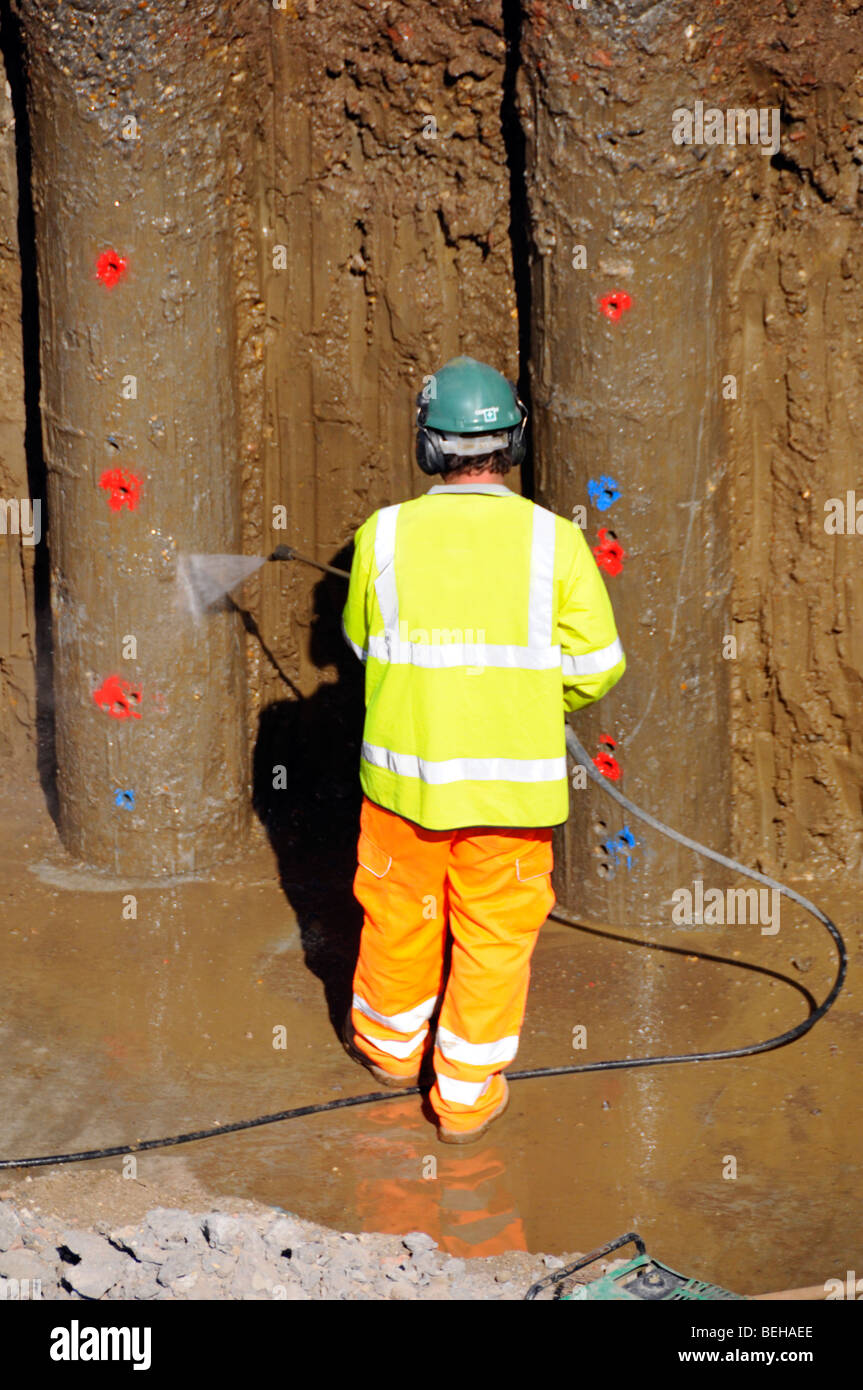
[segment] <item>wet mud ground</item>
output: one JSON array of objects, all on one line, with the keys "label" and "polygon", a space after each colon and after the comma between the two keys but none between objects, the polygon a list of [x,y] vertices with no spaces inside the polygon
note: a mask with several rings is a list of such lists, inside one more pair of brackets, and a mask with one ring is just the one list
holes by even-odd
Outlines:
[{"label": "wet mud ground", "polygon": [[[342,1230],[400,1233],[424,1229],[454,1256],[587,1250],[632,1228],[642,1233],[651,1252],[674,1267],[744,1293],[815,1284],[862,1266],[860,986],[863,912],[850,886],[837,881],[796,883],[837,919],[849,948],[848,985],[832,1013],[798,1044],[743,1060],[514,1082],[510,1110],[484,1141],[463,1150],[442,1146],[416,1096],[300,1120],[137,1157],[137,1177],[123,1179],[123,1159],[0,1176],[0,1188],[78,1221],[131,1218],[159,1204],[200,1206],[204,1196],[268,1203]],[[60,846],[39,793],[1,800],[0,1038],[4,1063],[0,1095],[0,1149],[4,1157],[99,1147],[168,1134],[378,1089],[344,1054],[334,1029],[346,1006],[360,919],[350,892],[351,846],[343,835],[332,850],[291,834],[269,838],[260,826],[245,858],[192,881],[148,887],[102,879],[74,866]],[[823,929],[786,901],[776,938],[749,926],[691,930],[649,932],[545,925],[537,950],[518,1068],[660,1052],[732,1047],[779,1033],[806,1016],[808,991],[820,1002],[835,977],[835,952]],[[124,894],[137,896],[137,920],[123,920]],[[586,1025],[588,1047],[573,1051],[573,1028]]]}]

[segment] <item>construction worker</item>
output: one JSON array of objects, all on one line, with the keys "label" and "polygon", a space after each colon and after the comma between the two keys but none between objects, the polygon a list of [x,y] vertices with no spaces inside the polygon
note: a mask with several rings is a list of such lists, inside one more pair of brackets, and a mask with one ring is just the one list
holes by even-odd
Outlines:
[{"label": "construction worker", "polygon": [[603,696],[624,673],[625,661],[603,580],[580,528],[510,491],[501,478],[524,457],[527,413],[512,383],[491,367],[461,355],[437,370],[417,399],[417,460],[423,473],[444,475],[423,497],[379,509],[358,529],[343,625],[347,641],[365,665],[366,710],[360,770],[363,797],[354,892],[365,913],[351,1005],[342,1036],[346,1048],[382,1085],[417,1085],[433,1015],[440,1009],[434,1040],[431,1096],[441,1141],[463,1144],[478,1139],[509,1102],[503,1068],[516,1057],[535,942],[552,905],[552,829],[569,815],[563,711],[579,709]]}]

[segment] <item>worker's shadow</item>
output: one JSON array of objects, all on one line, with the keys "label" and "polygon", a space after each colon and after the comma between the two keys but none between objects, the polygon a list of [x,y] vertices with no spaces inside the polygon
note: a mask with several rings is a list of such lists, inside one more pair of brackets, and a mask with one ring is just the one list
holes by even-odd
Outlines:
[{"label": "worker's shadow", "polygon": [[[360,747],[364,714],[364,669],[345,641],[340,625],[347,592],[344,579],[326,574],[314,587],[309,649],[311,660],[321,670],[336,667],[336,679],[325,682],[312,695],[303,697],[284,672],[280,672],[293,697],[271,703],[261,712],[253,759],[253,806],[267,833],[277,859],[281,885],[297,919],[307,966],[323,983],[332,1023],[339,1031],[348,1007],[362,918],[352,893],[361,792],[358,779]],[[332,560],[339,567],[350,567],[350,545]],[[261,638],[248,614],[245,624]]]}]

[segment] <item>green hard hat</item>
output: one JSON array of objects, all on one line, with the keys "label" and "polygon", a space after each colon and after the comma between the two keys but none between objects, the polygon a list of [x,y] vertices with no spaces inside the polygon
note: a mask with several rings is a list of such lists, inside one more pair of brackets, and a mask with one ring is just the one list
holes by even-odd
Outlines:
[{"label": "green hard hat", "polygon": [[468,356],[459,356],[450,360],[430,378],[420,396],[424,427],[448,434],[487,434],[520,425],[522,417],[513,388],[505,377],[495,369]]}]

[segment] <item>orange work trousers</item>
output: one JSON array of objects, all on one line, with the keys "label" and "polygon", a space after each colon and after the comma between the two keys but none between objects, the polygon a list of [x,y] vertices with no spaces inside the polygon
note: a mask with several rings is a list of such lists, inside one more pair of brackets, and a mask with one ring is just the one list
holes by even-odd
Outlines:
[{"label": "orange work trousers", "polygon": [[[408,1081],[416,1076],[428,1040],[429,1022],[443,996],[434,1043],[435,1082],[429,1099],[447,1130],[478,1128],[503,1099],[502,1069],[515,1058],[526,1005],[531,957],[540,929],[556,900],[549,880],[553,864],[551,828],[468,828],[449,831],[429,831],[363,798],[354,892],[365,914],[353,989],[352,1021],[355,1046],[381,1068]],[[444,979],[448,924],[453,946],[448,976]]]}]

